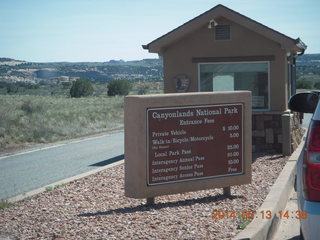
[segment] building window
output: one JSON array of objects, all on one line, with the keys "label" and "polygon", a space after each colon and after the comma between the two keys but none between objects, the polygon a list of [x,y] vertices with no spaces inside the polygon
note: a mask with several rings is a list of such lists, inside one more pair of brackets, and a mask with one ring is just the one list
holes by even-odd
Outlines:
[{"label": "building window", "polygon": [[199,88],[201,92],[210,91],[227,91],[244,90],[248,90],[252,92],[252,103],[254,109],[269,109],[269,62],[255,62],[253,63],[212,63],[208,64],[204,63],[199,65],[199,71],[200,75]]},{"label": "building window", "polygon": [[230,26],[231,25],[218,25],[214,27],[215,31],[215,40],[229,40],[231,39]]}]

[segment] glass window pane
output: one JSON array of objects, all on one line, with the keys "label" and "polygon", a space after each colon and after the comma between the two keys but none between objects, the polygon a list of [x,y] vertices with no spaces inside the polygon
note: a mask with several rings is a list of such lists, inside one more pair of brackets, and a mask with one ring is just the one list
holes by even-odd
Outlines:
[{"label": "glass window pane", "polygon": [[268,109],[269,96],[268,89],[268,62],[262,62],[260,63],[244,63],[204,64],[200,64],[200,91],[223,91],[244,90],[248,90],[252,92],[253,107],[257,109]]},{"label": "glass window pane", "polygon": [[213,91],[234,91],[234,78],[233,74],[221,74],[217,75],[214,75],[212,80],[213,82]]}]

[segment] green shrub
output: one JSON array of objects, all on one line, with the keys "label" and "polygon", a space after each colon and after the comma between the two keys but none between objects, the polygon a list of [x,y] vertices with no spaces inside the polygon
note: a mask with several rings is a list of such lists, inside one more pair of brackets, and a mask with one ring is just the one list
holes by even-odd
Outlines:
[{"label": "green shrub", "polygon": [[8,94],[17,93],[19,89],[19,87],[17,85],[13,84],[9,84],[5,87],[7,88],[7,92]]},{"label": "green shrub", "polygon": [[71,90],[70,88],[70,93],[71,97],[77,98],[89,96],[93,94],[93,87],[91,83],[88,79],[84,78],[81,78],[77,80],[72,84]]},{"label": "green shrub", "polygon": [[43,105],[40,104],[42,103],[37,103],[33,102],[29,99],[25,101],[24,101],[21,106],[21,110],[25,112],[27,114],[40,113],[43,111]]},{"label": "green shrub", "polygon": [[6,200],[1,200],[0,203],[0,209],[5,209],[10,207],[14,205],[14,203],[10,202],[9,202]]},{"label": "green shrub", "polygon": [[51,186],[49,186],[45,188],[45,192],[49,192],[53,190],[54,188]]},{"label": "green shrub", "polygon": [[316,82],[314,85],[314,88],[319,90],[320,88],[320,82]]},{"label": "green shrub", "polygon": [[138,92],[136,92],[140,95],[142,95],[147,94],[150,88],[149,86],[145,85],[141,86],[138,87]]},{"label": "green shrub", "polygon": [[312,89],[312,82],[307,80],[299,80],[298,82],[297,80],[296,88],[299,89]]},{"label": "green shrub", "polygon": [[128,80],[122,79],[115,79],[117,80],[112,80],[108,85],[108,96],[114,96],[118,95],[120,96],[124,96],[128,95],[132,87],[132,86]]}]

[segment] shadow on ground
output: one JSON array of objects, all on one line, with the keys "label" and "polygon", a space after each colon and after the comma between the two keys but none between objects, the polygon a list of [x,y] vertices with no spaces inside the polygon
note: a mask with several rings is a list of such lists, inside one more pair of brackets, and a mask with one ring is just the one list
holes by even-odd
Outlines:
[{"label": "shadow on ground", "polygon": [[190,199],[172,202],[159,203],[148,205],[141,205],[133,207],[127,207],[115,209],[112,209],[107,211],[101,212],[99,211],[95,213],[84,213],[77,215],[81,217],[86,217],[99,216],[108,215],[116,213],[124,214],[138,212],[143,212],[148,211],[154,209],[159,209],[175,207],[180,206],[192,206],[190,205],[205,203],[214,202],[226,199],[232,199],[243,198],[243,196],[239,196],[235,195],[229,196],[222,195],[219,195],[215,196],[210,196],[197,199]]},{"label": "shadow on ground", "polygon": [[296,236],[294,237],[293,237],[287,240],[297,240],[301,239],[300,236]]},{"label": "shadow on ground", "polygon": [[252,162],[254,163],[258,158],[262,157],[266,157],[265,160],[271,160],[269,161],[278,160],[284,157],[283,155],[279,154],[273,154],[273,155],[269,153],[265,152],[256,152],[252,154]]},{"label": "shadow on ground", "polygon": [[107,165],[121,160],[124,159],[124,154],[117,156],[109,159],[98,162],[94,164],[88,166],[95,167],[100,167],[105,166]]}]

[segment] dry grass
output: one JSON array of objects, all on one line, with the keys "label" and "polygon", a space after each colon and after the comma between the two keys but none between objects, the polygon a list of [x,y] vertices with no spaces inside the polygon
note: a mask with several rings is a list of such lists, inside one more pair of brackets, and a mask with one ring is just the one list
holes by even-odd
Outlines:
[{"label": "dry grass", "polygon": [[101,132],[123,127],[123,97],[93,97],[76,99],[64,97],[37,96],[0,95],[0,151],[7,148],[27,143],[43,143],[72,138]]}]

